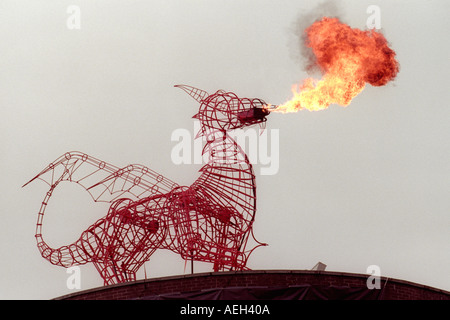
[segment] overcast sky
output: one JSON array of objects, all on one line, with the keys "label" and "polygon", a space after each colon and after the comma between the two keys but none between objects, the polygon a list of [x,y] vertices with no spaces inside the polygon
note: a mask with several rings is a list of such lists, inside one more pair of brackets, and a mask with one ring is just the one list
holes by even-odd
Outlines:
[{"label": "overcast sky", "polygon": [[[270,175],[261,174],[262,163],[256,162],[258,208],[254,229],[257,239],[270,245],[254,252],[247,265],[253,269],[310,269],[319,261],[325,263],[328,271],[366,273],[368,265],[379,265],[382,275],[450,290],[450,149],[449,32],[449,1],[340,1],[319,6],[316,1],[266,0],[86,1],[0,0],[0,140],[1,154],[0,299],[47,299],[74,292],[65,286],[68,275],[64,268],[53,266],[39,255],[34,236],[37,213],[48,186],[39,181],[20,187],[65,151],[78,150],[120,167],[133,163],[143,164],[181,184],[190,185],[198,175],[199,164],[175,165],[170,155],[176,143],[170,139],[176,129],[194,130],[193,116],[199,104],[173,85],[182,83],[196,86],[212,93],[219,89],[231,90],[243,97],[257,97],[275,105],[290,99],[292,85],[310,76],[304,70],[298,34],[304,27],[325,15],[333,15],[355,28],[366,29],[368,5],[377,5],[381,11],[381,30],[396,53],[401,69],[395,81],[384,87],[368,87],[346,108],[335,105],[321,112],[302,111],[294,114],[270,114],[266,129],[269,138],[277,132],[280,138],[269,146],[279,157],[278,172]],[[44,220],[44,238],[53,247],[72,243],[90,224],[107,213],[107,206],[94,203],[84,189],[67,184],[55,191]],[[169,252],[157,252],[146,266],[147,276],[156,277],[189,273],[182,259]],[[91,264],[81,267],[81,290],[101,286],[103,281]],[[71,4],[80,8],[80,29],[68,29],[67,21],[72,15],[66,11]],[[212,271],[212,266],[197,263],[196,272]]]}]

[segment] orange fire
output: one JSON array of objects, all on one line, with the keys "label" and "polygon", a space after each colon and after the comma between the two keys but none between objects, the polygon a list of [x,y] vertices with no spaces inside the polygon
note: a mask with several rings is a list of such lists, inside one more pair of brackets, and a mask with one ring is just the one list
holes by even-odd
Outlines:
[{"label": "orange fire", "polygon": [[395,58],[395,52],[390,49],[384,36],[380,33],[373,30],[365,31],[354,29],[334,18],[325,17],[309,26],[305,31],[307,39],[305,44],[312,49],[315,56],[315,62],[324,75],[322,79],[317,81],[311,78],[306,79],[302,84],[292,86],[293,98],[289,101],[273,110],[279,112],[296,112],[303,109],[314,111],[326,109],[330,104],[335,103],[346,107],[355,96],[363,90],[366,83],[376,86],[382,86],[394,79],[399,70],[399,65]]}]

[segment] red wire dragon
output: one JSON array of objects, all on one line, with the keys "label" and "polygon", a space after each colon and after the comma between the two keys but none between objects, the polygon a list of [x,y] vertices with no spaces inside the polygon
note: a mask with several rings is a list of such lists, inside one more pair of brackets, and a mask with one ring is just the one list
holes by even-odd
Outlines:
[{"label": "red wire dragon", "polygon": [[[38,215],[35,237],[40,254],[52,264],[64,267],[93,263],[103,279],[105,285],[135,280],[137,271],[157,249],[168,249],[180,255],[185,260],[212,262],[214,271],[247,269],[247,260],[254,249],[264,244],[255,240],[252,229],[256,210],[256,193],[255,176],[250,162],[240,146],[228,135],[226,131],[258,124],[264,127],[269,110],[268,105],[261,99],[238,98],[234,93],[220,90],[210,95],[204,91],[187,85],[177,85],[200,103],[199,112],[193,117],[200,121],[201,129],[197,136],[206,136],[203,154],[208,154],[208,161],[201,169],[199,178],[191,186],[181,186],[144,166],[135,164],[120,168],[80,152],[68,152],[57,159],[26,184],[37,179],[45,181],[50,187],[43,200]],[[44,213],[55,188],[62,182],[77,183],[89,192],[95,202],[110,202],[108,214],[94,223],[73,243],[59,248],[51,248],[44,240],[42,234]],[[257,244],[251,249],[246,248],[250,234]]]}]

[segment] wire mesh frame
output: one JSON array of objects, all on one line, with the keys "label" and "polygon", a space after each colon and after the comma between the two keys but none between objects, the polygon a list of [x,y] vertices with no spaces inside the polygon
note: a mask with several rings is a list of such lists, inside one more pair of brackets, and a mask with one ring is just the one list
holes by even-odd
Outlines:
[{"label": "wire mesh frame", "polygon": [[[214,272],[227,269],[239,270],[246,269],[249,255],[262,244],[254,238],[253,229],[256,207],[256,188],[252,165],[239,145],[227,134],[228,130],[260,122],[265,122],[265,118],[245,122],[239,121],[239,114],[264,105],[261,99],[239,99],[234,93],[219,91],[210,96],[203,90],[187,86],[178,86],[202,104],[196,116],[202,125],[200,134],[207,136],[207,142],[202,153],[209,155],[209,161],[200,169],[201,175],[191,186],[181,186],[143,165],[131,165],[120,168],[80,152],[68,152],[51,163],[41,172],[26,184],[36,179],[44,180],[50,187],[43,200],[38,215],[35,235],[38,249],[43,257],[53,264],[66,267],[92,262],[102,277],[105,285],[135,280],[137,271],[157,249],[167,249],[179,254],[183,260],[199,261],[212,263]],[[72,244],[52,249],[44,240],[42,234],[44,214],[55,187],[65,181],[78,184],[88,191],[94,201],[111,203],[107,215],[94,223]],[[248,250],[247,246],[250,236],[256,241],[256,246]]]}]

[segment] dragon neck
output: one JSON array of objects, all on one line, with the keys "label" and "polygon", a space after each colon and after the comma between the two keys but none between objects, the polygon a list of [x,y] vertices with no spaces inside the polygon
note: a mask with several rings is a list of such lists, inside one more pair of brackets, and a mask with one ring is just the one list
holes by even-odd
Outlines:
[{"label": "dragon neck", "polygon": [[213,168],[222,175],[232,169],[249,172],[253,175],[253,169],[248,157],[244,151],[233,138],[224,131],[217,131],[209,133],[206,137],[206,144],[203,150],[203,155],[207,155],[208,160],[206,166]]},{"label": "dragon neck", "polygon": [[202,153],[208,155],[208,161],[200,170],[202,175],[195,181],[193,187],[202,189],[202,192],[207,193],[211,200],[222,206],[227,206],[235,208],[250,219],[253,217],[256,205],[256,193],[255,178],[252,165],[245,153],[235,140],[229,136],[226,132],[218,131],[206,135],[207,141]]}]

